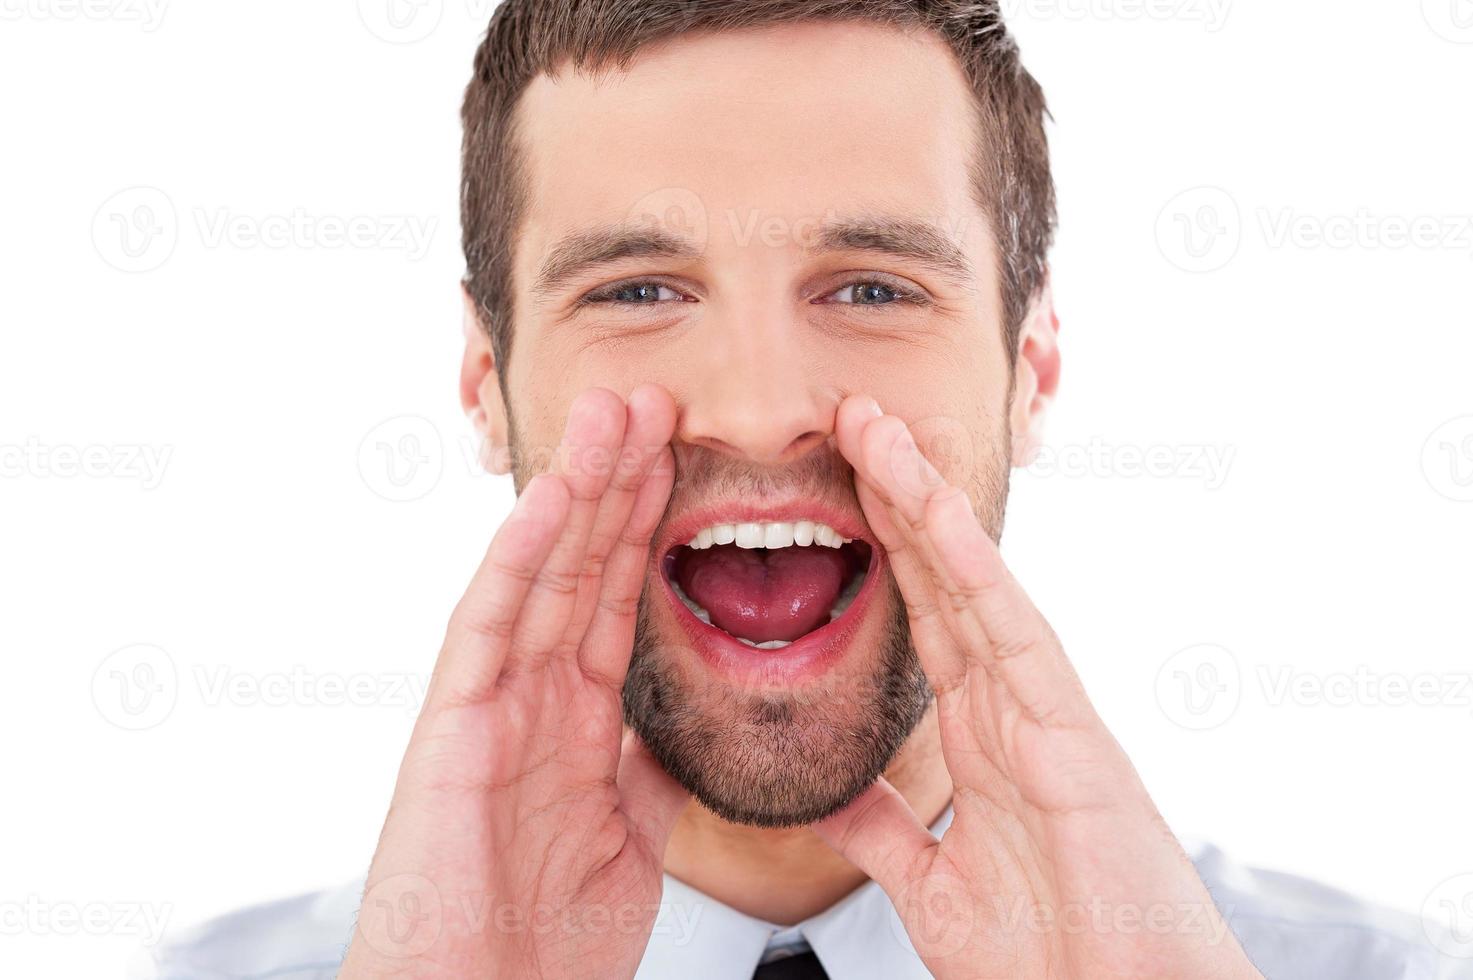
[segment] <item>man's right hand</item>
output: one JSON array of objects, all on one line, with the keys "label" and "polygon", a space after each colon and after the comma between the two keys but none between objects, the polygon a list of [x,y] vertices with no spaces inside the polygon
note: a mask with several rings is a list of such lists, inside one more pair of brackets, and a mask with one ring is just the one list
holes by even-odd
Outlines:
[{"label": "man's right hand", "polygon": [[551,469],[528,482],[451,618],[427,697],[406,751],[340,977],[632,977],[650,936],[661,893],[663,854],[672,827],[688,796],[634,740],[622,742],[621,691],[632,649],[637,605],[648,567],[650,541],[672,491],[675,405],[665,390],[646,384],[624,399],[603,388],[583,393],[571,407],[563,441]]}]

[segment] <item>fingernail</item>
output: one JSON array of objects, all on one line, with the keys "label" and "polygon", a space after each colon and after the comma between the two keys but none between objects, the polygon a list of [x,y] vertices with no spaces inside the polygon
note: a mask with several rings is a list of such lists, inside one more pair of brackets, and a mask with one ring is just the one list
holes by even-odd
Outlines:
[{"label": "fingernail", "polygon": [[883,412],[876,399],[870,398],[870,402],[869,413],[874,417],[879,417],[883,415]]}]

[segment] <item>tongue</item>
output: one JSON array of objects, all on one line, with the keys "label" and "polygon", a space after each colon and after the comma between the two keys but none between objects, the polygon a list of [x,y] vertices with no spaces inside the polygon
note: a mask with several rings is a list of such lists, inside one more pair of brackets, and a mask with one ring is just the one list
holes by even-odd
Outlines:
[{"label": "tongue", "polygon": [[794,640],[828,622],[829,612],[839,597],[847,562],[837,549],[825,547],[796,547],[771,550],[738,548],[734,545],[721,545],[701,550],[685,549],[674,573],[684,593],[710,613],[712,624],[732,634],[758,643],[771,640]]}]

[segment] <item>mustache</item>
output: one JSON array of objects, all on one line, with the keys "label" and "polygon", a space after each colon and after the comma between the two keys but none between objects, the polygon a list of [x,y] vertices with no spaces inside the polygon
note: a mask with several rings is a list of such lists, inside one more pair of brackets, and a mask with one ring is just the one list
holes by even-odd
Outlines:
[{"label": "mustache", "polygon": [[854,486],[854,469],[829,440],[792,462],[780,465],[762,464],[690,443],[671,443],[675,464],[675,479],[665,518],[691,504],[711,499],[757,499],[777,497],[805,497],[859,512],[858,498]]}]

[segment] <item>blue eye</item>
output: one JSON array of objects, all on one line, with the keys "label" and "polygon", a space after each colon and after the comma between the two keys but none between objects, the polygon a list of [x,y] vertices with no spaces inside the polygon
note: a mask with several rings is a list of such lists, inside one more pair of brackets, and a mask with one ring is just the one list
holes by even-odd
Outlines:
[{"label": "blue eye", "polygon": [[917,294],[901,287],[887,282],[868,280],[847,284],[824,298],[829,301],[846,305],[865,306],[883,306],[899,302],[917,303],[922,298]]},{"label": "blue eye", "polygon": [[682,295],[672,288],[654,281],[632,281],[621,283],[615,283],[592,292],[583,298],[584,303],[610,303],[628,305],[650,305],[660,302],[678,301],[683,299]]}]

